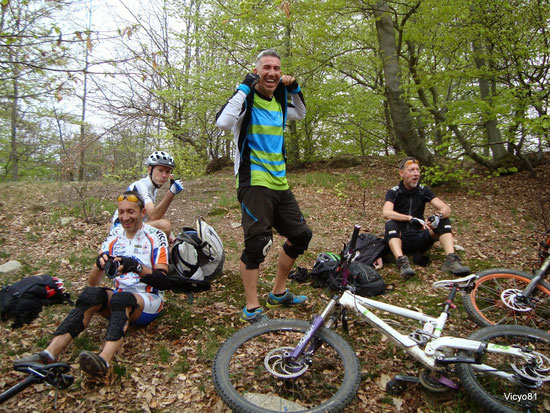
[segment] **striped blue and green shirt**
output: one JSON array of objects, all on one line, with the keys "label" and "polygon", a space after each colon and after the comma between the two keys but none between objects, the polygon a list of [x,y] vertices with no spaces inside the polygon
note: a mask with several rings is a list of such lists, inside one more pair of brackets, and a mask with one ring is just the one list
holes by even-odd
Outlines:
[{"label": "striped blue and green shirt", "polygon": [[247,131],[246,142],[250,150],[249,154],[250,180],[250,186],[263,186],[275,190],[285,190],[289,188],[286,177],[286,166],[283,152],[284,148],[283,131],[284,131],[283,114],[280,103],[275,99],[267,100],[256,94],[254,98],[254,102],[251,114],[251,120]]}]

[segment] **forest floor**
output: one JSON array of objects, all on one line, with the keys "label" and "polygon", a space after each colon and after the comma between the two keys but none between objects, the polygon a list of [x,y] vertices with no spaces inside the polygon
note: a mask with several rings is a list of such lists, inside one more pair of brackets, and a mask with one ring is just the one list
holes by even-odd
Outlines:
[{"label": "forest floor", "polygon": [[[105,333],[106,321],[94,318],[87,330],[79,336],[60,358],[72,365],[75,382],[68,390],[58,392],[56,404],[59,412],[113,411],[224,412],[229,411],[215,392],[211,378],[211,363],[220,344],[242,326],[238,314],[244,303],[238,265],[242,243],[239,206],[236,199],[232,171],[225,170],[186,182],[184,192],[176,197],[167,214],[175,228],[194,225],[194,220],[201,216],[216,229],[224,242],[226,259],[223,275],[216,280],[211,291],[196,295],[193,303],[188,303],[185,296],[169,293],[163,313],[150,327],[129,330],[122,349],[114,360],[112,372],[105,380],[93,380],[81,372],[78,365],[78,353],[83,350],[99,351]],[[86,285],[87,273],[95,261],[98,248],[107,233],[116,195],[127,186],[128,182],[65,183],[38,182],[34,183],[5,183],[0,186],[0,265],[13,259],[23,263],[23,270],[16,274],[1,275],[0,284],[6,284],[28,275],[47,273],[63,278],[74,300]],[[444,185],[432,189],[451,206],[455,242],[463,248],[460,252],[463,262],[474,271],[495,267],[507,267],[532,272],[537,263],[537,249],[543,231],[550,225],[550,165],[546,163],[533,174],[527,172],[497,177],[480,174],[458,185]],[[385,192],[399,181],[394,159],[368,157],[359,166],[332,170],[322,163],[289,172],[289,181],[314,235],[308,251],[298,259],[297,265],[311,270],[318,252],[339,252],[356,222],[366,231],[381,235],[384,222],[381,215]],[[353,321],[350,325],[350,342],[361,360],[362,380],[358,396],[347,412],[454,412],[477,411],[461,391],[435,396],[412,384],[401,397],[392,397],[384,392],[385,382],[396,374],[418,375],[420,366],[362,322]],[[12,361],[23,355],[43,349],[51,338],[51,333],[71,308],[67,304],[46,307],[35,321],[21,329],[12,329],[9,322],[0,322],[0,393],[21,379],[21,375],[12,370]],[[430,287],[435,280],[451,278],[439,270],[445,256],[437,243],[431,251],[432,263],[426,268],[416,267],[417,276],[406,282],[400,279],[394,263],[386,263],[380,271],[387,283],[395,284],[395,290],[382,299],[437,315],[445,294]],[[0,406],[5,411],[54,411],[55,390],[44,385],[34,385]],[[308,319],[323,307],[330,292],[313,288],[310,284],[289,284],[292,291],[309,295],[308,304],[302,308],[268,310],[268,317]],[[268,294],[275,271],[277,251],[283,240],[276,236],[273,248],[262,267],[259,289],[263,295]],[[475,329],[459,301],[448,325],[449,332],[466,336]]]}]

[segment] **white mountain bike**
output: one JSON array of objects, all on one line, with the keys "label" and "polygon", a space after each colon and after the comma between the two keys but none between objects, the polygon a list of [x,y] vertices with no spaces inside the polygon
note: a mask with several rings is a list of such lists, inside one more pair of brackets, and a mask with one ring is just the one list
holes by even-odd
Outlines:
[{"label": "white mountain bike", "polygon": [[[425,367],[416,380],[430,391],[441,391],[459,387],[448,377],[456,373],[461,380],[465,393],[485,411],[493,412],[542,411],[550,401],[550,336],[547,332],[519,325],[504,325],[487,327],[475,332],[468,339],[442,335],[443,329],[450,313],[456,293],[470,288],[475,276],[433,283],[435,288],[449,288],[450,292],[440,315],[435,317],[372,299],[355,295],[347,286],[348,266],[357,257],[354,248],[360,227],[356,225],[349,248],[343,252],[339,270],[342,281],[341,292],[331,299],[320,315],[316,315],[311,322],[296,320],[273,320],[251,325],[237,332],[222,345],[215,358],[212,371],[215,388],[222,399],[234,412],[274,412],[293,411],[326,412],[341,411],[354,399],[360,383],[360,364],[355,353],[348,343],[333,330],[339,320],[346,326],[346,309],[353,309],[366,319],[368,323],[394,342]],[[374,313],[374,309],[422,322],[424,327],[403,335]],[[410,378],[399,376],[387,384],[386,390],[394,395],[404,391]]]}]

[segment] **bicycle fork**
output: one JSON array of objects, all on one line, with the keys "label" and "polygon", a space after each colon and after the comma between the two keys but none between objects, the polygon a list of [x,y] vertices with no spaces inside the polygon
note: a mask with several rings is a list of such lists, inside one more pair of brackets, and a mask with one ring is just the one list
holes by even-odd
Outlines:
[{"label": "bicycle fork", "polygon": [[[315,341],[311,342],[316,332],[322,327],[329,316],[334,310],[337,303],[337,297],[333,297],[320,315],[315,315],[309,328],[295,347],[286,358],[286,361],[293,361],[303,354],[313,354],[319,347],[319,343]],[[332,326],[333,320],[328,320],[325,326],[329,328]],[[311,343],[311,344],[306,351],[306,346]]]}]

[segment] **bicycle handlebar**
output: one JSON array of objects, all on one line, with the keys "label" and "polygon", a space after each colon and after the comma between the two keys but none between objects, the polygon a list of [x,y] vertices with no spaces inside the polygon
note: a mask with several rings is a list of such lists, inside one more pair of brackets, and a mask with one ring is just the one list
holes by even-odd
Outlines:
[{"label": "bicycle handlebar", "polygon": [[356,224],[355,226],[354,224],[354,229],[352,235],[349,247],[352,252],[355,249],[358,237],[361,227],[361,226]]}]

